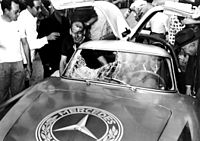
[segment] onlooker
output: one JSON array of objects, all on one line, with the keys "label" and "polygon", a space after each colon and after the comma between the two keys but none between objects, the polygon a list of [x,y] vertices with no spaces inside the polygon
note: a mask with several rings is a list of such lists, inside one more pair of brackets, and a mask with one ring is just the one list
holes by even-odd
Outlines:
[{"label": "onlooker", "polygon": [[0,71],[0,104],[1,104],[11,96],[13,96],[22,91],[25,87],[25,71],[23,66],[21,50],[20,44],[22,43],[26,58],[28,63],[27,64],[27,68],[30,74],[31,63],[30,65],[30,57],[28,44],[24,35],[19,32],[19,29],[17,19],[19,15],[20,10],[19,7],[19,1],[17,0],[2,0],[1,6],[3,13],[0,18]]},{"label": "onlooker", "polygon": [[150,9],[154,6],[152,6],[152,1],[154,0],[135,0],[131,5],[127,11],[125,12],[124,16],[127,20],[128,16],[132,13],[130,12],[134,12],[134,16],[136,21],[139,21],[144,14]]},{"label": "onlooker", "polygon": [[54,10],[54,11],[48,18],[41,20],[38,29],[38,38],[41,38],[48,35],[53,32],[57,32],[61,35],[55,40],[51,41],[43,47],[42,48],[38,50],[43,65],[44,73],[44,78],[48,77],[57,70],[59,70],[59,64],[61,56],[61,46],[63,39],[65,39],[66,35],[67,37],[69,33],[70,24],[69,26],[69,21],[65,15],[65,10]]},{"label": "onlooker", "polygon": [[[164,39],[166,39],[166,34],[168,33],[169,21],[169,16],[163,12],[159,12],[155,14],[150,20],[147,24],[146,26],[148,29],[149,27],[151,31],[151,35],[157,37]],[[163,5],[164,3],[164,2],[156,0],[153,0],[152,5],[155,6]]]},{"label": "onlooker", "polygon": [[27,0],[25,1],[26,9],[21,12],[19,18],[20,23],[21,27],[21,29],[26,35],[29,45],[29,46],[31,50],[31,59],[33,62],[35,55],[35,49],[38,49],[42,47],[46,44],[48,44],[48,41],[53,40],[55,40],[59,35],[59,33],[54,32],[50,34],[49,35],[39,39],[37,39],[38,34],[37,31],[37,17],[41,11],[41,4],[40,0]]},{"label": "onlooker", "polygon": [[[34,61],[36,53],[35,54],[35,49],[38,49],[42,47],[46,44],[48,44],[48,41],[53,40],[55,40],[59,35],[59,33],[54,32],[50,34],[49,35],[39,39],[37,39],[38,34],[37,29],[37,22],[38,16],[41,11],[41,1],[39,0],[26,0],[25,3],[26,9],[25,9],[20,13],[19,18],[20,25],[20,29],[26,36],[31,52],[31,59],[33,66],[33,68],[38,64],[34,63],[38,61],[38,59]],[[37,83],[37,81],[35,81],[35,78],[39,78],[38,77],[42,79],[42,76],[39,76],[38,74],[39,69],[34,69],[33,69],[33,73],[31,78],[30,85]]]},{"label": "onlooker", "polygon": [[183,25],[182,23],[178,16],[174,15],[173,15],[169,17],[169,23],[168,38],[167,39],[170,44],[174,45],[175,43],[175,35],[185,27],[184,23]]},{"label": "onlooker", "polygon": [[162,12],[157,12],[159,13],[156,13],[148,23],[146,27],[148,28],[149,27],[151,31],[151,35],[164,39],[166,38],[166,35],[168,31],[168,19],[169,19],[168,15],[167,15]]}]

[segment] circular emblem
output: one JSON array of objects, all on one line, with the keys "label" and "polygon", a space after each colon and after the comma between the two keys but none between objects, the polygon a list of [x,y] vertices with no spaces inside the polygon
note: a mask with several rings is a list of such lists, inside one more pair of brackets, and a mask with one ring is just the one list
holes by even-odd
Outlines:
[{"label": "circular emblem", "polygon": [[50,114],[45,117],[38,125],[36,129],[35,135],[37,141],[63,141],[68,140],[85,141],[83,140],[90,141],[96,141],[94,140],[103,141],[120,141],[122,137],[123,133],[123,128],[122,124],[118,118],[109,112],[101,109],[92,107],[84,106],[76,106],[74,107],[69,107],[61,109]]}]

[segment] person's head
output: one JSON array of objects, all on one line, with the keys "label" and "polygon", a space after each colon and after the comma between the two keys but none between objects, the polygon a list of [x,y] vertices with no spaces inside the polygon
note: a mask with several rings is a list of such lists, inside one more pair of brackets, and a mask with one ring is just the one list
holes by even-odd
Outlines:
[{"label": "person's head", "polygon": [[82,43],[82,42],[85,38],[86,31],[83,23],[79,21],[74,21],[73,23],[72,21],[71,28],[70,32],[72,36],[75,43]]},{"label": "person's head", "polygon": [[4,16],[6,16],[9,21],[16,21],[18,17],[20,12],[19,1],[17,0],[2,0],[1,5],[1,6]]},{"label": "person's head", "polygon": [[193,56],[196,55],[198,46],[198,40],[196,40],[192,42],[187,44],[188,45],[183,46],[182,48],[186,54]]},{"label": "person's head", "polygon": [[62,19],[63,17],[67,18],[67,14],[66,10],[54,10],[54,12],[53,12],[57,20],[61,23],[62,23]]},{"label": "person's head", "polygon": [[41,11],[41,6],[42,4],[40,0],[25,0],[25,3],[27,8],[31,14],[35,17],[37,17]]},{"label": "person's head", "polygon": [[164,5],[166,0],[153,0],[152,3],[153,7],[154,6]]},{"label": "person's head", "polygon": [[149,3],[152,3],[154,1],[152,0],[145,0]]}]

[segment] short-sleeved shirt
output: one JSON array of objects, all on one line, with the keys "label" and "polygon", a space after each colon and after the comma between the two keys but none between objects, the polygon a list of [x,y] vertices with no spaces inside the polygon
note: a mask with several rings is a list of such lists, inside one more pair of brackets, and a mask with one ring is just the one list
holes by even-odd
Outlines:
[{"label": "short-sleeved shirt", "polygon": [[19,25],[17,21],[8,22],[6,21],[0,16],[0,50],[0,63],[11,62],[13,62],[22,61],[21,46],[20,48],[21,43],[20,38],[25,36],[23,34],[22,35],[19,29]]},{"label": "short-sleeved shirt", "polygon": [[164,34],[168,31],[168,19],[169,19],[168,15],[167,15],[162,12],[159,12],[155,14],[149,22],[148,21],[147,27],[150,27],[151,28],[151,32],[155,33],[159,33]]},{"label": "short-sleeved shirt", "polygon": [[168,42],[172,44],[173,46],[175,42],[175,35],[185,27],[186,26],[179,21],[177,16],[174,15],[170,17],[169,24],[168,38]]},{"label": "short-sleeved shirt", "polygon": [[67,56],[67,63],[73,54],[75,50],[74,47],[74,44],[75,46],[73,39],[71,35],[68,36],[67,35],[63,41],[61,49],[61,55]]}]

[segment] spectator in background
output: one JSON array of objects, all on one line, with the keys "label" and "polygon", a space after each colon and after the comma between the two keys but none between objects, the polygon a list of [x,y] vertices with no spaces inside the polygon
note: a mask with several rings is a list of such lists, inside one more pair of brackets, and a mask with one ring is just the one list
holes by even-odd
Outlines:
[{"label": "spectator in background", "polygon": [[59,35],[59,33],[55,32],[51,33],[43,38],[37,39],[38,34],[37,29],[37,17],[41,11],[41,4],[40,0],[27,0],[25,1],[26,9],[21,12],[19,18],[19,20],[22,32],[24,32],[26,35],[29,45],[29,46],[31,50],[31,61],[33,61],[35,56],[35,49],[38,49],[42,47],[46,44],[48,44],[48,41],[53,40],[55,40]]},{"label": "spectator in background", "polygon": [[130,12],[134,12],[134,16],[136,21],[139,21],[144,14],[150,9],[154,6],[152,6],[152,1],[154,0],[135,0],[131,5],[127,11],[125,12],[124,16],[127,20],[128,16],[132,13]]},{"label": "spectator in background", "polygon": [[25,87],[25,71],[23,66],[21,50],[20,44],[22,43],[24,51],[27,61],[27,68],[29,72],[30,73],[31,73],[31,69],[30,56],[29,49],[27,41],[25,37],[25,35],[21,34],[19,28],[17,19],[19,15],[20,10],[19,7],[19,1],[17,0],[2,0],[1,6],[3,13],[0,18],[0,71],[0,104],[4,103],[9,97],[9,95],[13,96],[17,94],[22,91]]},{"label": "spectator in background", "polygon": [[[42,76],[38,76],[40,69],[34,69],[37,64],[35,62],[38,60],[35,60],[35,54],[36,56],[35,50],[40,48],[44,46],[44,45],[49,43],[47,42],[51,40],[56,40],[56,39],[59,35],[59,33],[55,32],[51,33],[48,35],[39,39],[37,38],[38,34],[37,29],[37,22],[39,14],[41,11],[41,1],[39,0],[26,0],[24,4],[25,4],[26,8],[20,13],[19,18],[20,25],[20,29],[26,36],[31,52],[31,59],[33,66],[33,72],[30,83],[31,85],[38,82],[38,78],[36,82],[35,79],[36,78],[41,77],[42,80]],[[24,63],[26,63],[26,61],[24,58]]]},{"label": "spectator in background", "polygon": [[40,24],[38,28],[38,38],[41,38],[49,35],[50,33],[55,32],[59,33],[61,35],[55,40],[49,41],[49,43],[45,45],[40,49],[38,51],[43,65],[44,71],[44,78],[48,77],[52,74],[57,70],[59,70],[59,64],[61,57],[61,45],[64,38],[69,36],[69,27],[70,29],[69,21],[67,17],[65,17],[65,10],[54,10],[54,12],[47,18],[40,21]]},{"label": "spectator in background", "polygon": [[184,23],[183,25],[179,17],[175,15],[173,15],[169,17],[169,24],[168,37],[167,39],[170,44],[173,45],[175,44],[175,35],[185,27]]},{"label": "spectator in background", "polygon": [[[166,39],[166,36],[168,32],[169,22],[169,16],[162,12],[159,12],[155,14],[150,20],[147,24],[146,27],[149,28],[150,28],[151,34],[153,36],[158,37],[162,39]],[[163,5],[164,3],[164,2],[156,0],[153,0],[152,5],[155,6]]]}]

